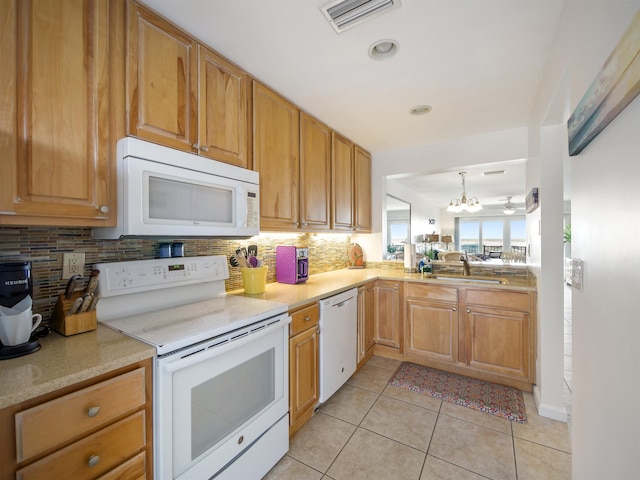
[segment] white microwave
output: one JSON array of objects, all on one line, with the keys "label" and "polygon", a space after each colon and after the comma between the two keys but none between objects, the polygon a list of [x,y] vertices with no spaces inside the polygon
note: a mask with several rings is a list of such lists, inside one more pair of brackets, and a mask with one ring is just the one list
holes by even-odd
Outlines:
[{"label": "white microwave", "polygon": [[259,234],[259,173],[253,171],[127,136],[117,142],[117,227],[99,227],[93,229],[93,237],[110,239],[132,237],[179,238],[192,237],[247,237]]}]

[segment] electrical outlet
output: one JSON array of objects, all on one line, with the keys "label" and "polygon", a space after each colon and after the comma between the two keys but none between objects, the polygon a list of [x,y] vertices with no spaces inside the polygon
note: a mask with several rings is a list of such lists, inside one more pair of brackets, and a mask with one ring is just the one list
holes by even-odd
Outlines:
[{"label": "electrical outlet", "polygon": [[85,260],[85,253],[63,253],[63,262],[62,279],[68,279],[77,274],[82,276],[84,272]]}]

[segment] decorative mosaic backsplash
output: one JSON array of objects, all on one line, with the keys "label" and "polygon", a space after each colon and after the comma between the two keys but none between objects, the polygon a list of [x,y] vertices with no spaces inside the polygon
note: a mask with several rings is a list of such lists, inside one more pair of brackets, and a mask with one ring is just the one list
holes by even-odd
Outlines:
[{"label": "decorative mosaic backsplash", "polygon": [[[61,279],[63,253],[70,252],[85,253],[85,277],[89,276],[94,263],[150,259],[158,256],[159,240],[134,239],[118,240],[99,240],[91,238],[91,228],[23,227],[0,227],[0,262],[21,261],[32,261],[34,312],[42,314],[45,320],[50,317],[60,292],[64,290],[67,281]],[[258,245],[258,255],[268,267],[267,283],[275,282],[275,258],[276,246],[281,245],[305,246],[309,248],[309,271],[311,275],[347,267],[347,250],[351,238],[343,234],[263,234],[249,239],[232,240],[226,239],[172,239],[184,243],[184,256],[223,255],[230,257],[239,246]],[[240,269],[229,266],[230,277],[224,285],[227,291],[243,288]]]}]

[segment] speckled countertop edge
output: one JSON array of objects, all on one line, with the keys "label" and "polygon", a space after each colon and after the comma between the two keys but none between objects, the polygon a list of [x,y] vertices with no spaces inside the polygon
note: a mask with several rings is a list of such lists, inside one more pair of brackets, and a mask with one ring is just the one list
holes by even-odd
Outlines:
[{"label": "speckled countertop edge", "polygon": [[[509,277],[509,283],[504,285],[498,284],[472,284],[463,282],[459,283],[434,279],[422,274],[406,272],[401,269],[377,268],[365,268],[363,269],[344,269],[312,275],[306,282],[293,285],[274,282],[267,284],[264,293],[246,296],[285,303],[293,310],[377,279],[384,280],[406,281],[472,288],[494,289],[520,291],[536,291],[535,278]],[[228,293],[236,295],[245,295],[241,289]]]},{"label": "speckled countertop edge", "polygon": [[68,337],[52,332],[46,337],[39,339],[42,348],[36,352],[17,358],[0,361],[0,408],[5,408],[56,390],[103,374],[152,357],[156,354],[155,348],[131,338],[102,325],[98,325],[96,330]]}]

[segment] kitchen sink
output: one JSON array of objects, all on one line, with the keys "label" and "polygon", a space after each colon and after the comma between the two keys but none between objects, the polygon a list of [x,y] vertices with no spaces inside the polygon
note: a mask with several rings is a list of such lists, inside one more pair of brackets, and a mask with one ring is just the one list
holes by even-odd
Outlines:
[{"label": "kitchen sink", "polygon": [[434,274],[436,275],[430,275],[429,278],[440,280],[460,282],[478,283],[495,284],[506,284],[507,280],[500,278],[494,278],[480,277],[468,276],[446,275]]}]

